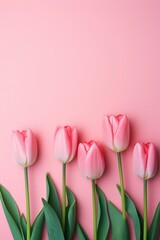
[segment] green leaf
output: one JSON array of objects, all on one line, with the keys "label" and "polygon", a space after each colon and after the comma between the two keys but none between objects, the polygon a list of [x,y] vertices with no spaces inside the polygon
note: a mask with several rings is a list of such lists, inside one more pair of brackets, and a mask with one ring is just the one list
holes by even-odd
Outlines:
[{"label": "green leaf", "polygon": [[110,216],[112,228],[112,240],[129,240],[129,233],[128,228],[127,221],[123,219],[123,217],[119,210],[110,202],[108,202],[108,205]]},{"label": "green leaf", "polygon": [[21,230],[23,237],[24,240],[25,240],[27,235],[26,236],[27,232],[27,225],[24,215],[22,214],[20,219],[21,223]]},{"label": "green leaf", "polygon": [[7,220],[11,231],[12,233],[13,238],[17,240],[23,240],[21,231],[20,216],[19,211],[18,209],[15,201],[9,192],[1,185],[0,186],[0,197],[2,204],[3,209]]},{"label": "green leaf", "polygon": [[64,237],[62,229],[61,224],[57,215],[53,208],[52,208],[48,202],[43,199],[42,198],[44,208],[44,212],[45,216],[46,224],[48,235],[49,240],[65,240]]},{"label": "green leaf", "polygon": [[143,239],[143,218],[138,210],[137,210],[140,223],[141,233],[141,239]]},{"label": "green leaf", "polygon": [[160,238],[158,238],[160,231],[160,203],[158,203],[153,219],[149,230],[148,236],[148,240],[156,240]]},{"label": "green leaf", "polygon": [[75,231],[76,215],[76,201],[74,196],[70,189],[67,187],[66,186],[66,191],[68,202],[68,204],[66,209],[67,214],[66,221],[66,238],[67,240],[71,240],[73,237],[74,231]]},{"label": "green leaf", "polygon": [[31,240],[34,240],[41,239],[42,232],[44,220],[44,213],[43,208],[37,216],[32,226],[31,231]]},{"label": "green leaf", "polygon": [[[134,203],[129,196],[125,193],[126,209],[127,212],[131,218],[133,222],[134,228],[136,239],[137,240],[143,239],[140,237],[142,237],[141,234],[141,228],[138,212]],[[121,189],[119,185],[117,185],[118,190],[121,195]]]},{"label": "green leaf", "polygon": [[56,213],[58,217],[60,222],[61,222],[61,208],[60,203],[56,189],[54,184],[49,175],[49,174],[46,175],[47,195],[47,199],[48,203],[49,203]]},{"label": "green leaf", "polygon": [[99,185],[96,185],[96,189],[98,197],[98,225],[97,236],[98,240],[106,240],[106,239],[108,235],[110,225],[107,209],[107,204],[105,196],[103,192],[98,186]]},{"label": "green leaf", "polygon": [[76,226],[76,231],[78,238],[78,240],[89,240],[89,239],[84,230],[80,225],[80,224],[77,223]]}]

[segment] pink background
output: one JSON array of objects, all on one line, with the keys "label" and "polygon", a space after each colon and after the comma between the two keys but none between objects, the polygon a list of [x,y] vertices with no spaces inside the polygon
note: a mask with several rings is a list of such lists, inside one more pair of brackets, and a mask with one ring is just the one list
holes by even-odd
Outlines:
[{"label": "pink background", "polygon": [[[131,124],[132,134],[130,146],[122,156],[124,173],[125,189],[133,199],[141,213],[143,212],[143,196],[142,192],[143,186],[142,180],[133,174],[131,161],[133,147],[136,141],[141,140],[145,142],[150,141],[154,143],[160,151],[160,72],[159,68],[160,56],[160,2],[156,0],[113,1],[79,0],[44,0],[32,0],[28,1],[12,0],[0,0],[0,7],[0,143],[0,181],[10,192],[18,203],[20,211],[25,213],[24,178],[22,168],[14,163],[11,158],[11,136],[12,130],[31,128],[37,136],[39,147],[39,156],[36,164],[29,169],[29,174],[31,201],[31,222],[42,207],[41,198],[46,196],[45,177],[46,172],[50,173],[60,193],[61,189],[61,164],[53,157],[53,135],[57,125],[74,125],[78,128],[81,141],[94,139],[103,143],[102,134],[102,120],[104,114],[116,114],[123,113],[127,114]],[[91,182],[80,175],[76,159],[67,166],[67,184],[75,194],[78,202],[78,218],[92,240]],[[98,182],[99,186],[103,189],[108,200],[112,201],[117,207],[121,207],[120,197],[116,188],[116,183],[119,183],[116,155],[106,149],[106,171],[103,177]],[[149,182],[148,191],[149,195],[148,200],[149,224],[153,216],[155,208],[160,199],[160,175],[158,170],[157,176]],[[0,205],[0,239],[12,239],[3,211]],[[48,238],[44,234],[44,239]]]}]

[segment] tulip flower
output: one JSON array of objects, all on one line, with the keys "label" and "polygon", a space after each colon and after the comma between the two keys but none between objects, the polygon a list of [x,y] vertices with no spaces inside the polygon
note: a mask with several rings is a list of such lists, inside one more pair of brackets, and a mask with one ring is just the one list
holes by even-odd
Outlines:
[{"label": "tulip flower", "polygon": [[78,136],[76,127],[72,128],[69,126],[64,126],[66,127],[61,127],[57,128],[55,133],[54,140],[54,151],[56,159],[62,162],[62,228],[65,233],[65,226],[66,208],[66,163],[68,163],[72,160],[73,160],[76,154],[78,142]]},{"label": "tulip flower", "polygon": [[14,161],[23,166],[23,167],[27,167],[31,165],[36,161],[37,157],[37,142],[35,137],[33,133],[32,133],[30,129],[28,129],[21,132],[19,131],[13,131],[12,146],[12,153]]},{"label": "tulip flower", "polygon": [[100,144],[93,141],[92,141],[88,143],[80,143],[78,147],[78,162],[79,168],[82,174],[86,177],[92,180],[94,180],[101,177],[102,176],[105,169],[105,164],[103,151],[102,150]]},{"label": "tulip flower", "polygon": [[157,161],[156,150],[153,144],[151,143],[143,144],[145,143],[141,143],[137,142],[135,146],[133,152],[133,167],[135,174],[145,180],[149,179],[155,176],[157,169]]},{"label": "tulip flower", "polygon": [[95,142],[96,141],[92,141],[88,143],[80,143],[78,147],[78,162],[79,168],[83,176],[92,180],[92,195],[93,215],[93,228],[94,240],[97,240],[97,220],[96,211],[97,213],[96,204],[96,194],[95,179],[96,179],[100,178],[103,174],[105,169],[105,165],[104,156],[102,149],[99,143]]},{"label": "tulip flower", "polygon": [[118,163],[120,180],[121,192],[122,206],[122,210],[123,218],[126,219],[126,212],[124,188],[124,184],[122,168],[121,157],[121,152],[127,149],[127,148],[129,144],[130,134],[130,130],[129,123],[128,119],[126,115],[120,115],[116,116],[112,115],[108,116],[106,115],[104,116],[103,125],[103,133],[106,146],[111,150],[117,153]]},{"label": "tulip flower", "polygon": [[143,236],[143,240],[147,240],[147,180],[155,176],[157,169],[158,162],[157,161],[157,157],[156,150],[153,144],[151,143],[141,143],[139,142],[135,144],[133,152],[133,168],[136,175],[143,179],[144,185],[144,190],[143,188],[144,196],[144,215]]},{"label": "tulip flower", "polygon": [[25,184],[26,198],[26,205],[27,225],[27,240],[30,240],[30,201],[29,194],[28,175],[28,166],[32,165],[36,160],[37,158],[37,143],[36,139],[34,135],[31,131],[32,130],[28,129],[21,132],[19,131],[13,131],[12,144],[12,156],[15,162],[19,164],[24,167]]},{"label": "tulip flower", "polygon": [[77,150],[78,138],[77,129],[75,128],[72,129],[70,126],[64,126],[66,127],[61,127],[56,129],[54,140],[54,150],[56,158],[63,163],[67,163],[71,161],[75,156]]},{"label": "tulip flower", "polygon": [[103,127],[103,132],[105,143],[109,149],[110,149],[115,152],[121,152],[127,149],[128,145],[129,145],[130,135],[130,131],[129,122],[126,115],[120,115],[116,116],[112,115],[108,116],[106,115],[104,116]]}]

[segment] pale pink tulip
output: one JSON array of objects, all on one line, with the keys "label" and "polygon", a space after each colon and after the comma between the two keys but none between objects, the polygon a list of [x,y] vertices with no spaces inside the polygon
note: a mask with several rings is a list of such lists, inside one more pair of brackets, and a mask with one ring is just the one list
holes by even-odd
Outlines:
[{"label": "pale pink tulip", "polygon": [[99,178],[103,175],[105,168],[105,164],[104,155],[100,145],[96,142],[94,141],[92,141],[88,143],[80,143],[78,147],[78,162],[79,168],[83,176],[93,180]]},{"label": "pale pink tulip", "polygon": [[64,126],[66,127],[61,127],[56,130],[54,138],[54,152],[57,159],[63,163],[67,163],[71,161],[75,156],[77,150],[78,140],[78,136],[76,127],[72,128],[69,126]]},{"label": "pale pink tulip", "polygon": [[19,164],[25,167],[27,167],[31,165],[36,161],[37,157],[37,143],[36,139],[34,135],[31,131],[32,130],[28,129],[21,132],[19,131],[13,131],[12,142],[12,150],[13,160]]},{"label": "pale pink tulip", "polygon": [[121,152],[127,149],[127,148],[129,144],[130,134],[130,130],[129,123],[128,119],[126,115],[120,115],[116,116],[112,115],[108,116],[106,115],[104,116],[103,125],[103,132],[105,143],[109,149],[110,149],[115,152]]},{"label": "pale pink tulip", "polygon": [[136,143],[133,152],[133,167],[135,174],[144,179],[148,179],[152,178],[156,174],[158,162],[157,161],[157,157],[156,150],[153,144],[151,143],[146,143],[146,144],[137,142],[139,143]]}]

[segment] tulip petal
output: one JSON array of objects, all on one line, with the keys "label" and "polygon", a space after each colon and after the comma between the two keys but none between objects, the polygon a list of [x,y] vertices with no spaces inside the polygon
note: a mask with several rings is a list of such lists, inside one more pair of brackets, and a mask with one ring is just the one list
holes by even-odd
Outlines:
[{"label": "tulip petal", "polygon": [[37,143],[36,139],[34,135],[31,131],[32,130],[28,129],[27,130],[25,133],[25,140],[24,138],[26,152],[27,162],[27,166],[29,166],[33,164],[36,160],[37,156]]},{"label": "tulip petal", "polygon": [[70,159],[67,161],[69,162],[74,158],[77,150],[78,139],[78,135],[77,130],[76,128],[72,128],[74,129],[72,130],[70,140],[71,138],[71,152]]},{"label": "tulip petal", "polygon": [[106,115],[104,115],[103,124],[103,135],[105,143],[106,144],[108,148],[114,151],[113,137],[112,126],[110,122],[110,117]]},{"label": "tulip petal", "polygon": [[[130,135],[130,131],[129,122],[126,115],[121,115],[117,116],[118,117],[116,118],[120,120],[119,121],[118,127],[114,135],[114,143],[115,151],[118,152],[124,151],[128,146],[129,144]],[[115,119],[114,121],[114,125],[116,125],[115,123]]]},{"label": "tulip petal", "polygon": [[69,138],[68,133],[66,129],[64,128],[59,128],[55,134],[54,143],[54,152],[57,159],[64,163],[66,163],[70,157],[71,153],[71,145],[70,136]]},{"label": "tulip petal", "polygon": [[138,176],[142,178],[146,177],[145,176],[147,160],[147,154],[145,150],[144,149],[144,144],[138,142],[135,146],[133,152],[132,162],[134,173]]},{"label": "tulip petal", "polygon": [[118,117],[117,117],[113,115],[111,115],[109,119],[110,121],[110,123],[112,127],[112,131],[113,135],[116,134],[117,131],[119,126],[119,121]]},{"label": "tulip petal", "polygon": [[157,161],[156,150],[153,144],[151,143],[146,144],[148,145],[148,158],[147,163],[145,176],[147,180],[148,179],[154,177],[155,173],[156,175],[157,168],[157,164],[158,166]]},{"label": "tulip petal", "polygon": [[89,179],[96,179],[102,176],[103,173],[105,168],[104,157],[99,147],[96,143],[93,143],[88,152],[86,158],[85,166],[86,168],[86,174]]},{"label": "tulip petal", "polygon": [[92,144],[92,141],[91,141],[88,143],[84,142],[83,144],[86,151],[87,153],[89,149]]},{"label": "tulip petal", "polygon": [[12,156],[14,161],[23,166],[27,165],[26,164],[26,153],[24,141],[24,136],[18,131],[13,131],[12,140]]},{"label": "tulip petal", "polygon": [[78,160],[78,165],[81,172],[83,176],[87,177],[85,167],[85,163],[87,152],[84,145],[85,144],[79,143],[78,148],[78,152],[77,156]]}]

